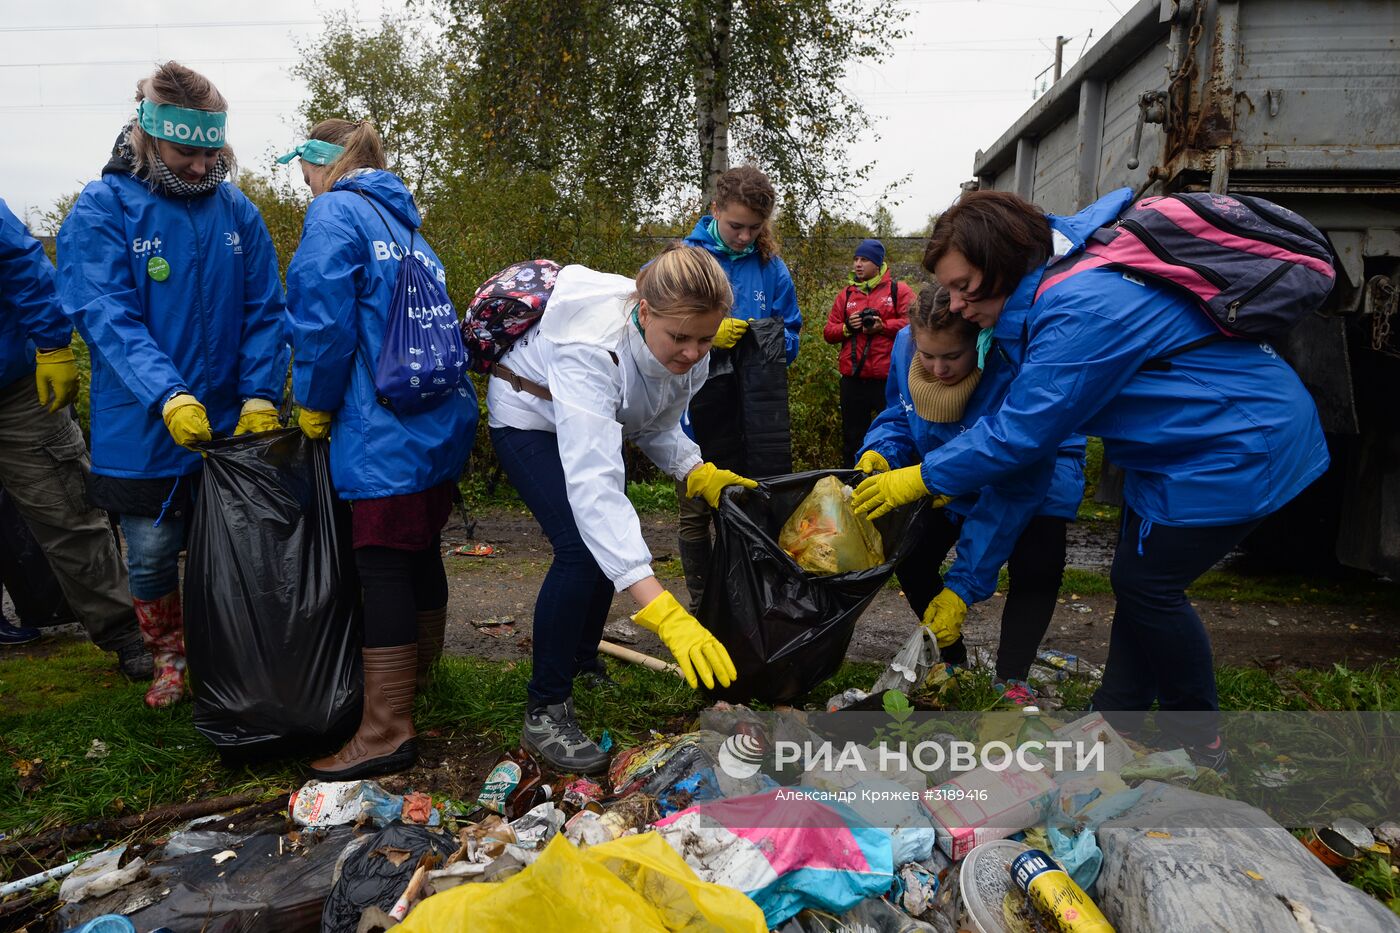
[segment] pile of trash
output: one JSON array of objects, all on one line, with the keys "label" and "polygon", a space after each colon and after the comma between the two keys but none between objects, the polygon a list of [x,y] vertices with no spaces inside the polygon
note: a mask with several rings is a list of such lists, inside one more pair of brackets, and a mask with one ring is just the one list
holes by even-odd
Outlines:
[{"label": "pile of trash", "polygon": [[606,776],[551,775],[523,749],[509,750],[486,776],[476,801],[442,800],[425,793],[391,794],[374,781],[308,783],[293,793],[271,829],[229,834],[218,816],[183,828],[139,858],[118,847],[89,858],[64,881],[58,929],[74,929],[103,915],[123,915],[127,930],[323,930],[333,933],[472,929],[742,930],[1020,933],[1047,930],[1400,930],[1400,916],[1337,877],[1333,869],[1365,848],[1380,854],[1396,827],[1337,824],[1300,840],[1254,806],[1200,792],[1219,777],[1195,766],[1184,750],[1150,752],[1123,739],[1099,713],[1057,722],[1035,710],[966,714],[922,742],[953,753],[968,736],[984,755],[1000,741],[1014,749],[1034,739],[1096,749],[1093,767],[1068,766],[1041,750],[1033,763],[951,769],[892,751],[909,731],[885,713],[761,712],[721,703],[702,712],[688,733],[652,736],[615,754]]}]

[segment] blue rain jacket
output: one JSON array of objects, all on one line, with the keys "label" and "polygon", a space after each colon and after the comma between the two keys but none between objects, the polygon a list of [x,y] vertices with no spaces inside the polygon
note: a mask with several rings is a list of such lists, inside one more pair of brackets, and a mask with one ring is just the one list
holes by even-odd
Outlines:
[{"label": "blue rain jacket", "polygon": [[[1144,363],[1217,331],[1205,313],[1187,296],[1108,269],[1093,269],[1065,278],[1032,302],[1043,270],[1031,271],[1008,298],[994,329],[996,342],[1017,371],[1001,408],[924,459],[923,476],[930,489],[956,496],[1000,482],[1044,458],[1074,432],[1103,437],[1106,456],[1125,470],[1124,501],[1144,519],[1144,536],[1155,522],[1177,526],[1209,526],[1242,523],[1268,515],[1288,502],[1326,470],[1329,460],[1315,405],[1293,370],[1267,343],[1228,339],[1173,357],[1167,371],[1142,371]],[[1108,195],[1071,218],[1050,217],[1058,254],[1077,252],[1092,231],[1116,218],[1132,197],[1127,188]]]},{"label": "blue rain jacket", "polygon": [[[174,443],[161,417],[163,404],[178,391],[191,392],[205,407],[214,433],[233,433],[244,401],[256,397],[277,403],[282,396],[288,357],[283,332],[284,303],[275,250],[259,211],[231,182],[206,195],[180,199],[152,191],[145,181],[109,165],[99,181],[87,184],[62,226],[58,239],[59,281],[63,307],[92,351],[91,449],[93,473],[131,479],[180,477],[199,468],[200,456]],[[169,268],[163,281],[152,274],[151,260],[159,258],[154,269]]]},{"label": "blue rain jacket", "polygon": [[0,199],[0,386],[6,386],[34,372],[36,348],[55,349],[67,346],[71,343],[72,324],[64,314],[58,297],[54,269],[38,240],[30,234],[24,223]]},{"label": "blue rain jacket", "polygon": [[730,258],[714,241],[706,229],[711,217],[707,215],[702,217],[685,241],[689,245],[704,248],[712,254],[725,272],[733,289],[734,301],[730,316],[741,319],[756,319],[766,317],[781,317],[784,322],[786,359],[789,366],[797,357],[802,321],[791,276],[783,260],[775,255],[765,264],[756,250],[738,259]]},{"label": "blue rain jacket", "polygon": [[396,175],[380,169],[341,178],[329,191],[313,199],[306,214],[301,242],[287,270],[287,323],[293,350],[293,394],[300,406],[334,413],[330,431],[332,478],[340,498],[351,500],[379,498],[423,491],[460,475],[473,445],[480,411],[470,382],[456,395],[427,411],[401,415],[378,403],[372,373],[382,345],[403,248],[409,246],[445,284],[446,276],[441,261],[421,236],[410,236],[422,223],[411,194]]},{"label": "blue rain jacket", "polygon": [[[956,559],[943,582],[969,604],[989,598],[996,589],[998,574],[1027,523],[1035,514],[1074,520],[1083,496],[1085,437],[1072,434],[1055,452],[1053,470],[1024,469],[991,488],[958,496],[944,508],[962,521]],[[959,421],[943,423],[926,421],[915,412],[909,390],[909,370],[916,352],[911,330],[907,327],[896,335],[886,387],[887,407],[868,430],[862,451],[873,450],[885,458],[893,469],[912,465],[930,456],[1001,406],[1015,374],[1007,359],[994,348],[985,361],[983,374]]]}]

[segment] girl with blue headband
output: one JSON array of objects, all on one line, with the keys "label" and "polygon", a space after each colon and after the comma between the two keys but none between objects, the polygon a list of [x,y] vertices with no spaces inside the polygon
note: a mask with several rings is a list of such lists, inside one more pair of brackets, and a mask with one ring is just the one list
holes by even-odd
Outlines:
[{"label": "girl with blue headband", "polygon": [[174,704],[183,696],[185,657],[178,570],[192,490],[199,478],[200,458],[195,446],[219,434],[274,430],[288,362],[282,335],[283,298],[274,247],[258,210],[234,185],[225,183],[237,165],[225,138],[226,100],[206,77],[169,61],[138,83],[136,114],[121,131],[100,179],[85,186],[58,236],[60,292],[64,308],[90,348],[92,364],[90,501],[118,517],[127,545],[131,594],[143,640],[155,657],[156,674],[145,701],[154,708]]},{"label": "girl with blue headband", "polygon": [[337,754],[311,762],[311,772],[321,779],[342,780],[401,770],[415,762],[416,744],[411,714],[415,694],[443,649],[448,591],[439,537],[450,510],[454,488],[474,441],[480,411],[470,381],[428,410],[402,411],[378,402],[372,367],[384,346],[391,302],[401,262],[422,261],[441,284],[447,282],[443,264],[419,231],[421,217],[409,189],[387,166],[382,142],[372,124],[331,118],[314,126],[308,139],[278,161],[298,160],[312,195],[299,246],[288,268],[288,332],[294,352],[293,394],[300,407],[299,424],[310,439],[329,438],[332,481],[340,498],[351,502],[351,539],[364,602],[364,702],[360,729]]}]

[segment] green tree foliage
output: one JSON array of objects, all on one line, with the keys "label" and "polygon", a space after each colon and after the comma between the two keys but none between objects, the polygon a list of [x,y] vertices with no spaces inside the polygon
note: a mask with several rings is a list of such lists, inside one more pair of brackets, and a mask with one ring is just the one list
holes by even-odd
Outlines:
[{"label": "green tree foliage", "polygon": [[872,215],[872,230],[875,237],[882,239],[887,239],[898,235],[895,225],[893,215],[886,203],[882,201],[877,206]]},{"label": "green tree foliage", "polygon": [[[725,142],[770,173],[780,193],[779,231],[805,320],[799,359],[789,372],[794,458],[799,469],[833,465],[840,461],[836,347],[825,343],[820,332],[832,301],[847,277],[853,243],[892,223],[877,210],[870,223],[853,220],[844,196],[859,179],[842,155],[867,123],[836,84],[846,66],[897,36],[897,15],[871,12],[853,0],[761,0],[744,6],[699,0],[667,5],[639,0],[578,0],[568,5],[525,0],[426,0],[416,6],[440,12],[447,27],[438,41],[391,17],[367,29],[334,17],[321,41],[306,49],[297,70],[312,92],[301,113],[308,123],[330,116],[370,119],[382,128],[392,168],[408,172],[424,209],[423,234],[444,262],[452,301],[463,311],[482,280],[512,262],[539,256],[629,274],[694,222],[695,199],[713,155],[702,155],[699,101],[710,78],[697,70],[707,59],[717,67],[713,81],[730,89]],[[284,269],[297,247],[307,194],[299,184],[284,188],[245,170],[238,183],[263,212]],[[496,467],[483,420],[472,469],[489,477]],[[728,65],[720,54],[722,14],[729,16]],[[641,458],[633,458],[637,479],[655,478]]]},{"label": "green tree foliage", "polygon": [[869,128],[869,118],[839,84],[851,64],[879,57],[900,34],[901,11],[892,4],[873,9],[858,0],[619,0],[578,0],[567,5],[538,0],[443,0],[451,26],[448,45],[465,67],[450,70],[455,125],[465,129],[463,163],[482,168],[501,163],[546,172],[566,188],[610,195],[640,216],[663,216],[689,201],[697,191],[707,200],[715,177],[729,165],[731,149],[760,165],[786,194],[789,209],[804,217],[845,204],[851,189],[866,177],[869,166],[849,166],[848,143]]},{"label": "green tree foliage", "polygon": [[64,221],[79,197],[81,190],[75,190],[58,198],[49,209],[32,209],[26,219],[26,224],[36,236],[56,236]]},{"label": "green tree foliage", "polygon": [[411,20],[386,14],[376,30],[359,26],[345,11],[327,14],[325,31],[318,40],[298,48],[300,59],[290,71],[306,83],[309,94],[299,111],[308,128],[326,118],[368,119],[377,127],[396,171],[416,193],[431,194],[445,146],[441,143],[448,58],[433,31],[416,28]]},{"label": "green tree foliage", "polygon": [[287,266],[299,242],[306,206],[305,196],[306,188],[299,192],[290,188],[278,187],[273,180],[246,169],[241,169],[237,181],[239,188],[259,210],[276,249],[281,274],[285,277]]}]

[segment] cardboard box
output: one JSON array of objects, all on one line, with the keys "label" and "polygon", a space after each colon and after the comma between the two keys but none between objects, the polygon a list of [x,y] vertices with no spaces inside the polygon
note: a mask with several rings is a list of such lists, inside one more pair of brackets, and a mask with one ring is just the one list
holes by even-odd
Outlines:
[{"label": "cardboard box", "polygon": [[1046,771],[1024,771],[1015,766],[1005,770],[995,771],[981,767],[960,775],[932,790],[926,800],[935,824],[938,847],[954,861],[962,860],[977,844],[1008,837],[1039,822],[1057,786]]}]

